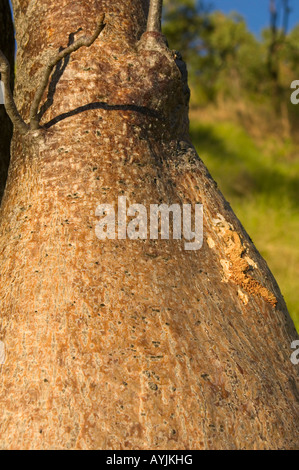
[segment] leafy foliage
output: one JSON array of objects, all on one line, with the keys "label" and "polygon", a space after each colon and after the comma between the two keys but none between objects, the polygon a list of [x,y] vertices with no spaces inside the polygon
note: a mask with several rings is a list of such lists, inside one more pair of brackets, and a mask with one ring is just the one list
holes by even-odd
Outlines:
[{"label": "leafy foliage", "polygon": [[200,105],[232,98],[236,99],[246,96],[256,100],[268,98],[270,104],[280,113],[281,109],[280,102],[285,100],[290,94],[290,83],[298,77],[299,71],[299,25],[288,33],[284,28],[280,28],[276,25],[274,31],[271,25],[262,32],[260,40],[248,30],[245,19],[237,13],[226,15],[217,11],[212,12],[204,2],[197,2],[193,0],[168,0],[165,7],[164,22],[164,32],[168,39],[171,47],[180,51],[188,64],[191,86],[193,93],[193,104]]}]

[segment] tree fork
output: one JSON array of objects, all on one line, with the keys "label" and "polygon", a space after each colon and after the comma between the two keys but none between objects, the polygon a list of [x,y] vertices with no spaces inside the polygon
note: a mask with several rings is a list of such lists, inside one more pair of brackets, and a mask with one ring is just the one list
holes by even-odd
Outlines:
[{"label": "tree fork", "polygon": [[0,49],[0,71],[4,85],[5,93],[5,108],[12,122],[21,134],[26,134],[30,130],[34,131],[39,129],[39,123],[40,119],[38,113],[41,100],[48,85],[49,79],[54,68],[59,62],[82,47],[90,47],[95,41],[105,27],[104,19],[105,15],[101,14],[97,22],[97,27],[93,35],[86,37],[85,36],[80,38],[71,45],[52,57],[46,67],[40,84],[33,99],[30,111],[30,125],[26,124],[18,112],[10,87],[10,66],[8,61]]},{"label": "tree fork", "polygon": [[103,13],[99,18],[97,22],[97,27],[94,34],[88,37],[81,37],[71,45],[50,59],[49,63],[45,69],[42,79],[34,98],[31,106],[30,115],[30,130],[37,130],[39,127],[39,120],[38,112],[40,103],[44,93],[47,87],[50,76],[55,66],[62,60],[83,46],[90,47],[95,41],[103,30],[105,26],[105,21],[104,23],[105,16]]}]

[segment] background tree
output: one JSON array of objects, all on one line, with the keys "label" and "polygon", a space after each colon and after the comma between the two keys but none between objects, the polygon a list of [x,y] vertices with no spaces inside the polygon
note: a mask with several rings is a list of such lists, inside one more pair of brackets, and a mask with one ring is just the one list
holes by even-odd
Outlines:
[{"label": "background tree", "polygon": [[[184,65],[179,55],[169,51],[159,30],[146,29],[147,2],[132,0],[81,2],[65,5],[64,1],[42,1],[13,0],[18,47],[15,101],[7,109],[15,123],[9,178],[1,207],[0,246],[0,297],[1,339],[5,344],[8,358],[1,368],[0,385],[1,420],[0,425],[0,448],[70,449],[289,449],[298,447],[298,377],[296,367],[290,362],[291,342],[298,338],[277,285],[271,273],[194,150],[188,135],[188,91]],[[126,195],[129,201],[141,203],[204,203],[204,245],[200,252],[186,252],[181,240],[97,240],[95,209],[99,203],[116,203],[118,195]],[[37,103],[48,72],[65,48],[76,49],[78,39],[84,45],[57,63],[36,115]],[[147,25],[159,25],[159,19],[153,15]],[[2,60],[2,79],[7,73],[6,62]],[[158,13],[161,4],[154,1]]]},{"label": "background tree", "polygon": [[[268,61],[269,73],[273,81],[274,89],[274,97],[275,95],[279,98],[281,93],[280,76],[280,49],[284,44],[288,30],[288,23],[290,11],[289,2],[288,0],[283,0],[280,4],[282,7],[282,16],[280,13],[277,0],[270,0],[270,32],[271,32],[268,56]],[[280,28],[280,17],[282,17],[282,24]]]},{"label": "background tree", "polygon": [[236,13],[228,15],[212,10],[206,2],[197,2],[193,0],[185,0],[177,2],[166,2],[164,18],[164,31],[169,40],[170,45],[182,52],[188,64],[194,105],[204,106],[210,102],[216,102],[225,96],[227,101],[247,97],[251,98],[253,92],[261,101],[268,95],[268,102],[276,110],[278,115],[286,119],[288,113],[285,105],[288,101],[290,70],[291,64],[296,58],[298,47],[290,50],[288,25],[291,11],[289,0],[279,1],[270,0],[269,5],[270,27],[265,29],[260,40],[248,30],[246,23],[243,17]]}]

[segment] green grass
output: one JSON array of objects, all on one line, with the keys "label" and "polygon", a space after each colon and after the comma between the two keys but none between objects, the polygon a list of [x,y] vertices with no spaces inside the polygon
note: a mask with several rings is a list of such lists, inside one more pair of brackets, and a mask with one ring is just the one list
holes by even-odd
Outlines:
[{"label": "green grass", "polygon": [[266,139],[261,143],[256,142],[246,133],[244,129],[231,122],[203,123],[193,120],[191,124],[191,132],[192,140],[199,154],[242,223],[262,255],[266,260],[280,287],[298,331],[299,331],[299,302],[298,297],[299,287],[299,150],[294,147],[291,142],[283,142],[273,136]]}]

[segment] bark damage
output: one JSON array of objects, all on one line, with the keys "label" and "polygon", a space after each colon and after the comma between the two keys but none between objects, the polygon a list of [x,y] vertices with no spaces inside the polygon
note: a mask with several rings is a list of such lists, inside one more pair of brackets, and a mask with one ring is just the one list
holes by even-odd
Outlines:
[{"label": "bark damage", "polygon": [[[1,420],[0,425],[0,448],[8,449],[293,449],[298,447],[298,368],[290,362],[291,342],[298,338],[275,280],[190,143],[188,135],[188,107],[189,93],[185,66],[179,54],[171,52],[158,31],[147,31],[147,4],[139,0],[91,1],[13,0],[18,47],[15,101],[22,116],[28,122],[31,104],[49,58],[78,39],[80,34],[93,35],[99,14],[104,13],[106,25],[99,38],[88,48],[81,48],[57,64],[41,102],[40,121],[42,128],[24,135],[14,134],[9,179],[1,209],[0,244],[0,339],[6,346],[6,362],[1,366],[0,385]],[[191,203],[202,202],[204,206],[204,244],[200,252],[187,252],[179,240],[98,240],[95,235],[97,204],[116,203],[118,195],[125,195],[130,203],[154,204]]]}]

